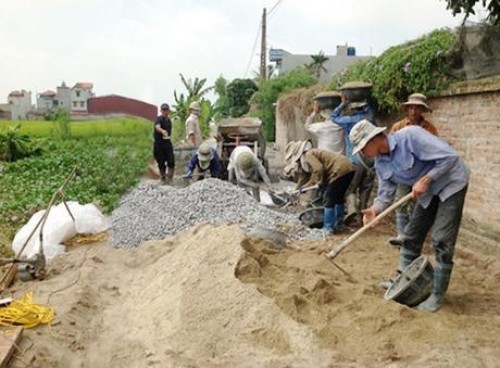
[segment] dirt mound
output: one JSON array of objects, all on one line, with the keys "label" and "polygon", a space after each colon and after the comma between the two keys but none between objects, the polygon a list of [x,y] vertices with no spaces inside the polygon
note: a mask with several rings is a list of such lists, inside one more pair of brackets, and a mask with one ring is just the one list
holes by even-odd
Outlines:
[{"label": "dirt mound", "polygon": [[[147,243],[136,249],[114,249],[108,244],[78,246],[53,261],[48,280],[17,284],[19,294],[24,290],[35,290],[35,301],[51,304],[57,312],[57,321],[50,326],[27,331],[20,347],[28,350],[14,361],[13,366],[50,367],[228,367],[319,367],[392,366],[396,367],[495,366],[500,357],[497,341],[500,336],[500,297],[497,291],[500,272],[499,262],[492,256],[482,257],[464,247],[459,251],[450,289],[444,308],[436,314],[423,313],[383,299],[383,291],[377,288],[379,281],[390,273],[397,262],[397,251],[386,246],[387,233],[373,230],[335,260],[352,276],[346,275],[319,254],[325,243],[312,241],[292,244],[294,248],[281,249],[266,240],[251,240],[236,226],[202,225],[162,241]],[[341,240],[335,236],[329,243],[330,247]]]}]

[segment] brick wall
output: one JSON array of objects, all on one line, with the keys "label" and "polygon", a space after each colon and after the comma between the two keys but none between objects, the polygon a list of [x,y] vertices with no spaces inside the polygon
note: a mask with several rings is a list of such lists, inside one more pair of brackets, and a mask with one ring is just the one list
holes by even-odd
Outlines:
[{"label": "brick wall", "polygon": [[471,171],[471,175],[464,213],[464,226],[479,233],[500,241],[500,77],[484,79],[480,81],[458,84],[438,97],[431,100],[430,104],[434,111],[427,118],[437,125],[441,137],[449,143],[459,152]]},{"label": "brick wall", "polygon": [[[464,212],[463,226],[477,233],[496,240],[500,243],[500,76],[456,84],[440,97],[431,99],[429,102],[434,111],[426,117],[437,126],[441,137],[449,143],[459,152],[471,171],[471,177]],[[282,152],[289,141],[310,138],[303,126],[306,117],[310,110],[310,102],[314,93],[309,90],[301,90],[282,97],[278,100],[276,112],[276,146]],[[387,125],[399,118],[377,116],[378,124]]]}]

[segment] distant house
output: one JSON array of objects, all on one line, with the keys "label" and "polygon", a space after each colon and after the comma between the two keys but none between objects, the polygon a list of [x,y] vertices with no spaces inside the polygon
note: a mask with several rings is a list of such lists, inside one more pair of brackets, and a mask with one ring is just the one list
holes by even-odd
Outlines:
[{"label": "distant house", "polygon": [[70,111],[72,105],[71,102],[71,88],[68,87],[64,81],[60,84],[62,85],[57,87],[57,100],[58,102],[57,107],[61,109],[66,109],[64,110]]},{"label": "distant house", "polygon": [[24,91],[14,91],[9,94],[9,104],[2,109],[0,107],[0,115],[8,119],[16,120],[21,119],[28,119],[37,120],[42,119],[45,114],[56,109],[63,109],[69,112],[72,118],[76,120],[85,120],[93,118],[97,116],[103,116],[112,114],[131,115],[141,117],[154,121],[157,116],[157,106],[141,101],[117,95],[111,95],[96,97],[93,91],[93,84],[88,82],[80,82],[69,88],[63,80],[62,85],[57,87],[57,92],[50,90],[37,94],[36,101],[36,109],[32,109],[31,104],[31,92]]},{"label": "distant house", "polygon": [[71,103],[70,114],[86,114],[88,111],[87,102],[90,98],[94,97],[94,93],[92,92],[93,84],[88,82],[82,83],[76,83],[74,87],[71,88]]},{"label": "distant house", "polygon": [[8,103],[4,103],[6,104],[0,104],[0,120],[10,120],[12,119],[11,114],[11,105]]},{"label": "distant house", "polygon": [[31,92],[24,90],[19,91],[12,91],[8,96],[8,102],[11,106],[11,120],[20,120],[27,119],[28,112],[32,109],[31,102]]},{"label": "distant house", "polygon": [[156,106],[142,101],[121,96],[112,94],[113,95],[109,95],[90,98],[87,102],[88,104],[88,113],[92,115],[126,114],[141,117],[153,121],[156,119],[158,110]]},{"label": "distant house", "polygon": [[47,91],[37,94],[36,103],[37,109],[41,112],[47,112],[53,109],[58,107],[58,103],[57,96],[56,92],[55,92],[51,90],[47,90]]},{"label": "distant house", "polygon": [[[348,66],[359,61],[368,60],[372,56],[356,56],[356,48],[346,45],[344,46],[337,46],[336,55],[325,55],[328,59],[323,65],[327,71],[321,71],[320,78],[320,82],[329,82],[334,74],[343,70]],[[312,60],[312,54],[292,54],[282,49],[275,49],[271,48],[269,52],[269,57],[270,61],[275,63],[275,69],[280,73],[290,71],[300,66],[305,66],[311,64]]]}]

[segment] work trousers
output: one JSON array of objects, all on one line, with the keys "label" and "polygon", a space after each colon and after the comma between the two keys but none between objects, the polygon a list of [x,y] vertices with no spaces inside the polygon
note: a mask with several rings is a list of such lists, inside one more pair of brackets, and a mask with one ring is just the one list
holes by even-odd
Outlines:
[{"label": "work trousers", "polygon": [[170,140],[164,140],[160,141],[154,141],[153,154],[158,166],[161,176],[164,176],[166,171],[166,167],[172,170],[175,166],[175,159],[172,144]]},{"label": "work trousers", "polygon": [[341,204],[343,207],[345,194],[354,176],[354,171],[352,171],[340,177],[332,182],[327,184],[324,188],[323,193],[323,203],[324,207],[329,208],[334,207],[335,204]]},{"label": "work trousers", "polygon": [[449,269],[453,266],[453,258],[455,246],[461,222],[465,197],[467,190],[467,186],[442,202],[437,195],[433,197],[428,207],[424,208],[417,202],[409,222],[405,228],[402,251],[413,255],[414,259],[421,254],[422,247],[427,234],[432,227],[432,232],[431,241],[435,254],[436,266]]}]

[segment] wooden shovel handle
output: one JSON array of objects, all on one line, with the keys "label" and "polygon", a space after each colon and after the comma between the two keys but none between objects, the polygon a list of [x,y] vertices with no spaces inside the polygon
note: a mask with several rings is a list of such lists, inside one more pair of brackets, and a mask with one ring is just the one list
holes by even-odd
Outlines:
[{"label": "wooden shovel handle", "polygon": [[380,220],[390,213],[404,204],[409,201],[412,197],[412,193],[410,192],[399,200],[388,207],[374,218],[369,224],[365,225],[350,236],[345,240],[337,247],[333,249],[333,250],[326,254],[326,257],[331,260],[333,259],[343,250],[351,243],[360,236],[366,231],[376,222]]}]

